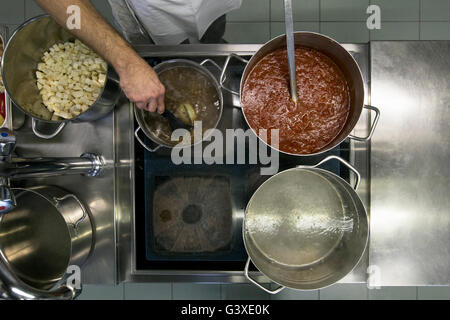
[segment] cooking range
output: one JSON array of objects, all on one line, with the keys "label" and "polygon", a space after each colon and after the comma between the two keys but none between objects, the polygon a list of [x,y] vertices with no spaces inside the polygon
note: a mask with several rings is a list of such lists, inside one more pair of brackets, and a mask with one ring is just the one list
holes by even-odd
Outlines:
[{"label": "cooking range", "polygon": [[[270,177],[261,175],[260,165],[242,164],[190,164],[174,165],[171,160],[171,149],[160,148],[142,134],[141,140],[151,149],[157,150],[149,153],[136,138],[134,144],[135,166],[135,223],[135,253],[136,271],[141,272],[156,270],[213,271],[243,271],[247,259],[247,255],[242,238],[242,221],[248,201],[260,185]],[[279,172],[300,165],[313,165],[330,155],[336,155],[350,162],[355,162],[352,158],[352,143],[347,139],[335,148],[321,155],[308,157],[299,157],[279,154]],[[223,90],[224,98],[223,115],[217,128],[224,133],[226,129],[249,129],[239,107],[239,98]],[[181,55],[146,57],[147,62],[153,66],[163,61],[179,58],[194,60],[199,63],[206,59],[211,59],[220,66],[224,65],[226,57],[199,53],[191,56]],[[236,59],[231,59],[226,74],[226,84],[230,89],[238,91],[245,64]],[[322,168],[330,171],[350,182],[351,177],[347,168],[336,161],[324,164]],[[365,75],[368,57],[359,52],[353,54]],[[243,145],[236,145],[243,141],[235,140],[234,150],[244,147],[248,156],[248,141]],[[212,65],[207,68],[219,79],[220,71]],[[243,55],[247,60],[252,56]],[[207,146],[209,142],[204,142],[203,147]],[[227,150],[223,150],[225,159]],[[136,121],[135,129],[139,128]]]}]

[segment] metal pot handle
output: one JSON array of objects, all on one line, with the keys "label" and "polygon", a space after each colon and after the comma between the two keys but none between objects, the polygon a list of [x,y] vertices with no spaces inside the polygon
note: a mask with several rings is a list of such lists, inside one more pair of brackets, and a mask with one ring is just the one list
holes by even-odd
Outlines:
[{"label": "metal pot handle", "polygon": [[75,223],[70,223],[72,224],[74,229],[75,235],[79,235],[77,234],[79,224],[83,222],[86,218],[88,215],[85,207],[83,203],[73,194],[68,194],[64,196],[59,198],[58,197],[54,197],[53,199],[57,208],[59,208],[59,207],[63,201],[69,198],[71,198],[75,200],[78,204],[82,210],[83,214],[82,215]]},{"label": "metal pot handle", "polygon": [[155,152],[162,147],[159,145],[153,149],[152,149],[145,144],[140,138],[138,133],[141,129],[141,127],[138,127],[135,132],[135,136],[136,138],[143,147],[150,152]]},{"label": "metal pot handle", "polygon": [[361,179],[360,173],[349,163],[343,159],[337,156],[332,155],[327,157],[315,165],[311,166],[297,166],[297,168],[315,168],[331,160],[335,159],[339,161],[343,164],[355,174],[356,178],[356,180],[354,188],[356,191],[358,187],[359,187]]},{"label": "metal pot handle", "polygon": [[32,118],[32,130],[35,135],[40,138],[45,139],[51,139],[55,137],[63,130],[67,123],[68,122],[62,122],[55,131],[54,133],[50,134],[44,134],[38,131],[37,126],[37,122],[39,121],[34,118]]},{"label": "metal pot handle", "polygon": [[376,114],[375,118],[371,126],[370,132],[369,132],[368,136],[364,137],[358,137],[353,135],[349,135],[349,138],[358,141],[363,141],[361,142],[369,141],[372,137],[378,123],[380,116],[380,110],[374,106],[366,105],[363,107],[365,108],[375,112]]},{"label": "metal pot handle", "polygon": [[[218,69],[221,75],[222,75],[222,68],[214,61],[213,60],[208,58],[208,59],[203,60],[200,64],[202,66],[203,66],[207,63],[209,63]],[[219,87],[221,87],[220,85],[219,83]],[[225,78],[226,80],[226,77]]]},{"label": "metal pot handle", "polygon": [[[71,223],[73,226],[76,234],[79,224],[81,223],[85,220],[88,215],[84,204],[73,194],[68,194],[64,196],[59,198],[57,197],[53,197],[53,199],[55,207],[59,209],[60,206],[63,201],[69,198],[71,198],[75,200],[78,204],[82,210],[83,214],[75,223]],[[45,199],[45,200],[49,200],[45,197],[40,193],[36,191],[31,189],[21,188],[13,188],[10,190],[18,190],[23,191],[30,192]]]},{"label": "metal pot handle", "polygon": [[[28,300],[72,300],[81,294],[82,289],[76,289],[70,286],[63,284],[66,278],[64,276],[57,284],[58,288],[51,290],[43,290],[37,289],[25,283],[15,275],[15,273],[12,269],[10,264],[3,252],[0,249],[0,280],[5,285],[1,288],[6,292],[7,298],[11,299]],[[79,224],[86,218],[87,214],[85,207],[77,197],[71,193],[60,198],[52,198],[55,202],[55,206],[59,206],[60,202],[68,198],[72,198],[76,200],[82,209],[84,215],[74,224],[75,232]],[[12,190],[17,190],[29,192],[36,194],[38,196],[48,200],[45,196],[35,190],[23,188],[12,188]],[[0,223],[1,221],[1,215],[0,217]]]},{"label": "metal pot handle", "polygon": [[219,83],[221,87],[222,88],[227,91],[234,95],[239,96],[240,96],[240,93],[230,89],[225,86],[224,83],[226,79],[226,71],[230,62],[231,58],[235,58],[246,64],[248,64],[249,61],[233,53],[230,53],[226,60],[221,74]]},{"label": "metal pot handle", "polygon": [[112,66],[108,65],[107,74],[107,78],[120,85],[120,78],[116,71],[115,70]]},{"label": "metal pot handle", "polygon": [[207,63],[209,63],[216,67],[222,74],[222,69],[216,62],[211,59],[210,60],[209,58],[204,60],[199,64],[202,66],[203,66]]},{"label": "metal pot handle", "polygon": [[285,289],[287,287],[281,286],[275,290],[271,290],[263,286],[255,280],[249,276],[249,266],[251,261],[250,256],[247,260],[245,267],[244,273],[246,278],[255,285],[266,292],[273,295],[278,293]]}]

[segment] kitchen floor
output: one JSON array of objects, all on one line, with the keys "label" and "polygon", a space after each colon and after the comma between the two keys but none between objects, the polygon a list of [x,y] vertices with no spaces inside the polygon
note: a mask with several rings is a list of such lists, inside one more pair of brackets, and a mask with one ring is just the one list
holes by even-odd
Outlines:
[{"label": "kitchen floor", "polygon": [[[341,42],[367,42],[371,40],[450,40],[450,0],[293,0],[295,29],[318,32],[328,35]],[[79,299],[111,299],[115,300],[130,299],[250,299],[291,299],[295,300],[360,299],[450,299],[450,286],[440,287],[387,287],[369,290],[365,284],[338,284],[322,290],[307,292],[286,290],[275,296],[271,296],[249,284],[206,284],[174,283],[127,283],[116,286],[86,285]],[[241,8],[227,15],[228,22],[225,40],[231,43],[263,43],[282,33],[284,29],[282,0],[244,0]],[[25,20],[42,13],[33,0],[0,0],[0,23],[8,26],[11,32]],[[370,5],[378,5],[381,9],[381,30],[367,30],[366,21],[369,16],[366,11]],[[111,10],[106,0],[91,0],[108,21],[112,21]]]}]

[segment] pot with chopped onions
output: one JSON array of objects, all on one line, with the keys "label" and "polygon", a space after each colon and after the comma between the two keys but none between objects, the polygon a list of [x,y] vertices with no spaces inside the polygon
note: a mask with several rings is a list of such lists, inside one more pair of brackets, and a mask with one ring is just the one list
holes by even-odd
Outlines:
[{"label": "pot with chopped onions", "polygon": [[[47,139],[55,137],[69,121],[79,122],[94,121],[107,115],[112,111],[121,93],[118,77],[112,68],[95,52],[61,27],[49,15],[43,15],[28,20],[17,29],[5,47],[2,68],[5,89],[16,106],[33,118],[32,128],[34,133],[39,137]],[[51,126],[50,133],[45,123],[53,123],[58,126]]]},{"label": "pot with chopped onions", "polygon": [[[165,107],[179,119],[188,125],[195,126],[178,139],[172,139],[172,130],[167,119],[155,112],[149,112],[135,107],[135,114],[139,127],[136,131],[136,136],[143,146],[150,151],[156,151],[147,146],[139,137],[138,132],[142,129],[146,136],[151,140],[157,144],[157,148],[163,146],[168,148],[189,146],[200,142],[206,139],[207,131],[216,128],[222,115],[223,99],[222,93],[218,82],[212,74],[203,64],[207,63],[216,64],[209,59],[199,64],[193,61],[184,59],[176,59],[163,62],[153,68],[158,75],[160,80],[165,85]],[[201,135],[193,134],[196,129],[195,124],[201,124]]]}]

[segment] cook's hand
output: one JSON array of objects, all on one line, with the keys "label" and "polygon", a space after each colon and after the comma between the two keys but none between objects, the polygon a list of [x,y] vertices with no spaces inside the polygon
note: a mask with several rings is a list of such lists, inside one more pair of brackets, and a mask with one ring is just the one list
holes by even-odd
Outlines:
[{"label": "cook's hand", "polygon": [[164,101],[165,88],[154,71],[144,60],[139,58],[127,64],[126,68],[119,73],[120,79],[120,84],[124,92],[130,101],[134,102],[138,108],[139,108],[153,112],[157,110],[159,113],[163,113],[165,108]]}]

